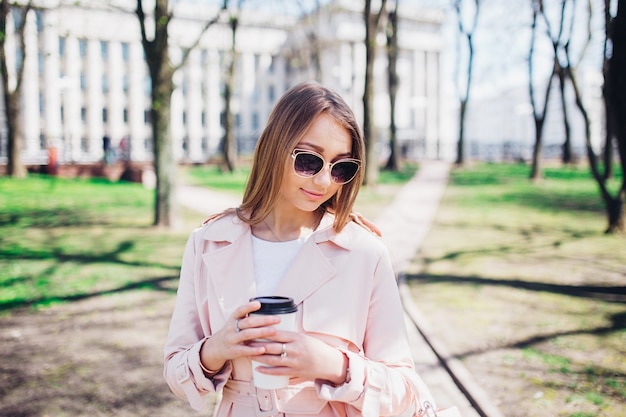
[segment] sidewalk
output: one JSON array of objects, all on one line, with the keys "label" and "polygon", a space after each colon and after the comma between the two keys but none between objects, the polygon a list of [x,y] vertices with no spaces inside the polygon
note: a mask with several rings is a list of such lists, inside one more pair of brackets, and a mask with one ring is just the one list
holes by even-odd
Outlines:
[{"label": "sidewalk", "polygon": [[[407,183],[392,202],[374,222],[380,229],[391,254],[395,268],[400,277],[400,290],[406,312],[406,322],[417,371],[430,389],[439,407],[458,406],[463,417],[502,417],[501,413],[491,405],[487,396],[473,380],[462,364],[447,354],[444,347],[429,332],[427,322],[412,301],[402,277],[417,252],[429,230],[447,183],[449,168],[448,163],[432,161],[422,161],[417,175]],[[181,205],[204,214],[216,213],[228,207],[235,207],[240,202],[236,197],[198,187],[178,185],[177,197]]]},{"label": "sidewalk", "polygon": [[486,394],[469,373],[461,362],[448,354],[446,349],[433,335],[428,326],[428,321],[413,302],[408,288],[403,278],[412,260],[416,255],[432,224],[447,183],[450,165],[444,162],[434,161],[422,161],[418,172],[403,188],[375,222],[380,229],[391,254],[395,269],[399,276],[399,285],[402,299],[407,315],[407,325],[417,371],[431,391],[439,407],[457,406],[463,417],[503,417],[501,413],[490,401]]}]

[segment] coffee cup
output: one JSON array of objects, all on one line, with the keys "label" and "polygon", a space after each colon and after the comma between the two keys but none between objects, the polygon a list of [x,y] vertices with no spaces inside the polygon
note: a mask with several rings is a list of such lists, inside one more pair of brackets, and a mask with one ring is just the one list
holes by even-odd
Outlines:
[{"label": "coffee cup", "polygon": [[[296,327],[295,323],[296,313],[298,309],[291,297],[271,296],[263,296],[250,299],[250,301],[259,301],[261,305],[260,309],[250,314],[253,315],[278,315],[282,321],[274,326],[279,330],[283,330],[294,331]],[[261,366],[268,366],[253,360],[252,365],[254,385],[259,388],[268,389],[276,389],[286,387],[289,382],[289,376],[283,375],[267,375],[256,371],[256,367]],[[269,341],[265,339],[258,339],[258,341]]]}]

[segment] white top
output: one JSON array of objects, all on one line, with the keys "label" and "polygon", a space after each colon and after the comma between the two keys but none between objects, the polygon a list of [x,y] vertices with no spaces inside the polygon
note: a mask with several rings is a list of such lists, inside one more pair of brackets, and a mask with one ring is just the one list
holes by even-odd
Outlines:
[{"label": "white top", "polygon": [[252,235],[253,259],[257,292],[257,296],[271,296],[287,271],[287,270],[299,251],[308,238],[306,237],[284,242],[273,242],[260,239]]}]

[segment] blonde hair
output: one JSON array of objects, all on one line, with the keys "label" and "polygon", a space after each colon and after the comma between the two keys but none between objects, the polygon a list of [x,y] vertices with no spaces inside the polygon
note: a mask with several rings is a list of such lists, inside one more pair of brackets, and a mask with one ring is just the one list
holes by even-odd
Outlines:
[{"label": "blonde hair", "polygon": [[305,82],[292,87],[283,95],[273,109],[266,125],[257,143],[253,159],[253,164],[241,205],[237,212],[242,221],[252,225],[260,223],[271,211],[279,195],[286,163],[291,158],[291,154],[318,115],[323,113],[331,117],[339,125],[345,128],[352,140],[351,157],[360,160],[362,165],[354,179],[340,187],[336,194],[320,206],[321,212],[332,212],[335,216],[333,227],[338,233],[351,220],[350,215],[364,176],[364,140],[353,112],[343,99],[336,93],[315,82]]}]

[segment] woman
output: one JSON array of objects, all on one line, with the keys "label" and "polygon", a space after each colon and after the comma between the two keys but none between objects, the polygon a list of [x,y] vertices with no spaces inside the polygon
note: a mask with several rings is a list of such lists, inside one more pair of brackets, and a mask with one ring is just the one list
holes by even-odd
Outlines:
[{"label": "woman", "polygon": [[[414,370],[398,290],[387,251],[368,223],[351,213],[363,178],[364,142],[352,111],[337,94],[315,83],[304,83],[291,88],[277,103],[258,142],[249,181],[240,207],[213,217],[191,235],[184,253],[178,294],[165,351],[165,377],[173,392],[197,409],[202,409],[208,394],[222,390],[223,394],[217,416],[251,416],[298,415],[321,416],[395,415],[432,399]],[[289,296],[298,304],[297,331],[279,331],[274,326],[280,320],[275,316],[250,315],[261,306],[250,298],[269,295]],[[256,369],[270,375],[290,375],[289,386],[282,389],[266,390],[255,388],[252,382],[251,358],[266,365]],[[261,344],[254,339],[264,339],[269,341]]]}]

